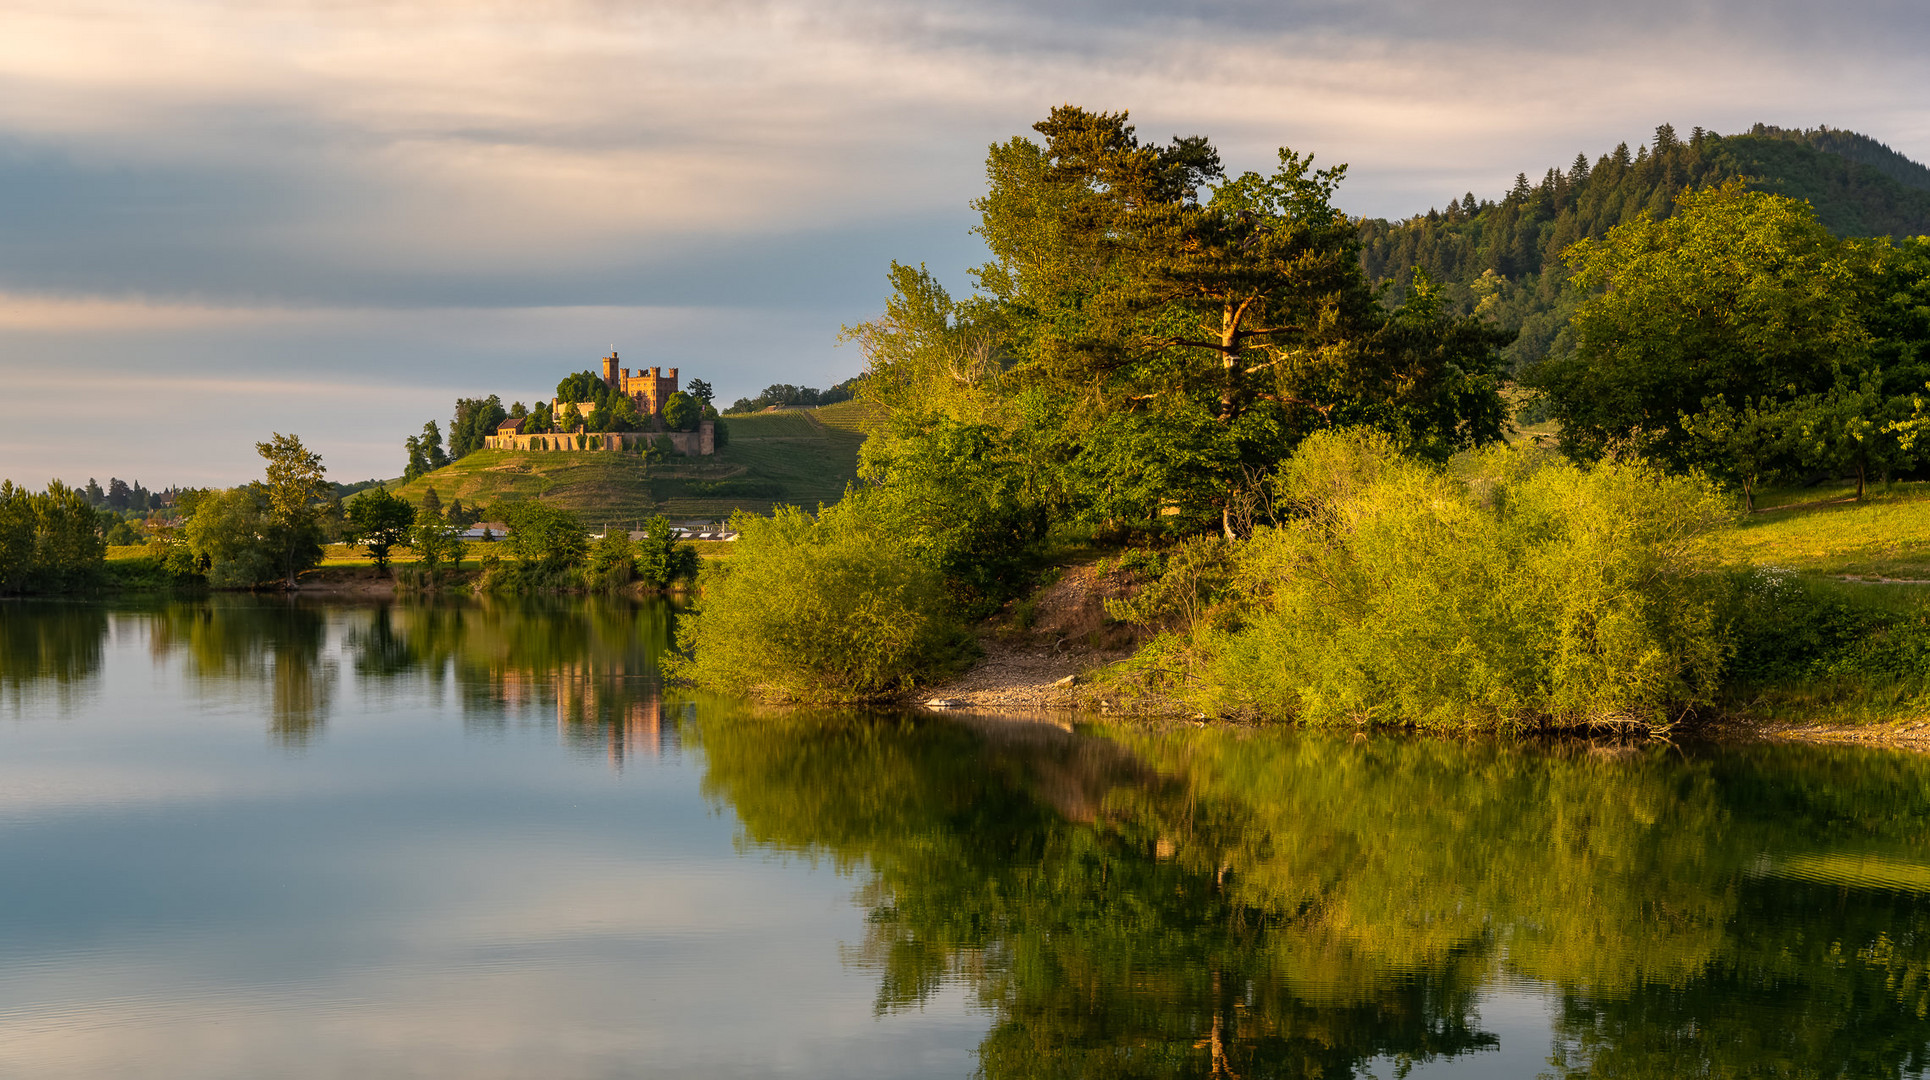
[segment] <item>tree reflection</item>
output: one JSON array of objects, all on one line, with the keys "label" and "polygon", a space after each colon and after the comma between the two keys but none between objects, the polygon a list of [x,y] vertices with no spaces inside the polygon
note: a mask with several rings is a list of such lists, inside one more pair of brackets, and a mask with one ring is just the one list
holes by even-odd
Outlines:
[{"label": "tree reflection", "polygon": [[16,711],[44,690],[51,690],[63,703],[100,672],[109,625],[106,610],[93,605],[23,601],[0,601],[0,698]]},{"label": "tree reflection", "polygon": [[339,665],[327,651],[327,621],[322,610],[289,601],[217,597],[210,600],[167,603],[150,617],[150,647],[156,657],[179,656],[185,659],[187,676],[208,696],[231,694],[265,683],[269,688],[270,735],[286,745],[299,746],[308,742],[328,716],[339,679]]},{"label": "tree reflection", "polygon": [[1888,865],[1916,866],[1929,800],[1924,762],[1892,758],[1858,776],[1848,760],[1791,747],[1685,755],[1667,747],[1627,750],[1402,739],[1339,741],[1274,732],[1118,729],[1098,734],[930,719],[713,712],[698,724],[709,795],[734,807],[747,842],[863,870],[869,936],[849,959],[878,973],[878,1010],[915,1006],[949,980],[961,981],[996,1018],[979,1052],[985,1076],[1351,1076],[1370,1058],[1421,1061],[1494,1046],[1475,1018],[1478,994],[1505,979],[1532,979],[1558,993],[1554,1063],[1563,1075],[1894,1075],[1921,1067],[1930,1032],[1924,975],[1930,940],[1922,893],[1799,886],[1777,875],[1847,834],[1887,852]]}]

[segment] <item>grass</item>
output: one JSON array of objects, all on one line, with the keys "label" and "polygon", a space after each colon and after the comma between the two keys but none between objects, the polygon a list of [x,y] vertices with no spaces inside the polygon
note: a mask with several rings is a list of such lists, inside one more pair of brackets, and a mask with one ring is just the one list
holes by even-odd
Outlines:
[{"label": "grass", "polygon": [[[856,476],[858,448],[864,440],[865,406],[834,414],[834,423],[820,423],[810,410],[727,417],[728,442],[711,458],[662,458],[647,462],[636,455],[596,451],[476,451],[439,470],[392,489],[398,496],[417,504],[432,486],[445,507],[460,498],[465,506],[488,505],[506,499],[543,498],[579,514],[588,525],[635,525],[659,513],[676,520],[721,520],[738,510],[767,514],[776,503],[789,503],[810,508],[837,501]],[[697,486],[737,480],[769,489],[774,483],[779,494],[715,494]]]},{"label": "grass", "polygon": [[723,421],[728,427],[730,442],[747,439],[782,438],[816,438],[822,434],[820,426],[811,419],[807,410],[792,410],[778,412],[741,414],[724,417]]},{"label": "grass", "polygon": [[853,401],[848,401],[812,410],[814,417],[825,427],[867,436],[884,424],[885,410],[877,406]]},{"label": "grass", "polygon": [[1841,484],[1771,491],[1758,498],[1759,512],[1749,515],[1731,537],[1728,552],[1734,561],[1752,565],[1781,567],[1808,575],[1862,579],[1930,581],[1930,481],[1893,483],[1887,489],[1872,485],[1862,501],[1847,501],[1854,493],[1853,485]]}]

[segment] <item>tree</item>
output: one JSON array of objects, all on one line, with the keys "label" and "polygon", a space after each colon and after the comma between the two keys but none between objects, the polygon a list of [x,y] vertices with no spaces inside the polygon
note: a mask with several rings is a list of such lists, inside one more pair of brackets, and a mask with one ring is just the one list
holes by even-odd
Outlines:
[{"label": "tree", "polygon": [[0,481],[0,594],[66,592],[96,584],[104,566],[106,541],[102,535],[102,516],[89,502],[83,491],[67,487],[58,480],[50,481],[45,491],[37,493],[16,486],[10,481]]},{"label": "tree", "polygon": [[580,565],[587,550],[587,538],[581,522],[570,511],[536,500],[527,500],[509,504],[501,512],[509,532],[503,544],[521,563],[552,569],[562,569]]},{"label": "tree", "polygon": [[420,438],[416,436],[410,436],[404,441],[407,452],[407,460],[403,475],[404,481],[412,481],[429,471],[429,465]]},{"label": "tree", "polygon": [[689,395],[703,402],[705,406],[710,406],[714,398],[714,390],[708,381],[701,379],[691,379],[687,388]]},{"label": "tree", "polygon": [[458,531],[439,516],[425,507],[416,513],[411,534],[410,545],[416,554],[419,566],[433,577],[445,567],[459,564],[461,552],[461,543],[457,536]]},{"label": "tree", "polygon": [[421,508],[429,512],[438,518],[442,517],[443,505],[434,487],[430,486],[426,490],[420,504]]},{"label": "tree", "polygon": [[378,486],[361,493],[347,506],[348,542],[364,547],[378,568],[388,567],[392,547],[409,543],[416,510],[410,504]]},{"label": "tree", "polygon": [[630,583],[636,577],[636,553],[625,529],[606,525],[604,534],[588,549],[588,571],[591,582],[598,588],[614,591]]},{"label": "tree", "polygon": [[1830,391],[1840,370],[1860,368],[1873,340],[1862,318],[1882,259],[1878,245],[1834,239],[1799,200],[1744,190],[1738,181],[1716,189],[1682,194],[1666,221],[1642,219],[1614,228],[1600,241],[1581,240],[1563,255],[1584,298],[1573,317],[1574,353],[1546,361],[1526,373],[1526,380],[1546,394],[1567,448],[1583,456],[1598,455],[1615,445],[1633,445],[1679,467],[1698,463],[1682,422],[1711,398],[1722,398],[1733,410],[1749,398],[1791,399]]},{"label": "tree", "polygon": [[276,527],[268,512],[265,488],[257,484],[214,492],[201,499],[185,529],[186,546],[196,565],[204,567],[209,584],[218,589],[254,588],[276,579],[283,569],[281,548]]},{"label": "tree", "polygon": [[274,433],[270,441],[256,444],[257,451],[268,462],[263,486],[268,521],[275,533],[286,587],[295,588],[297,574],[319,562],[321,555],[315,503],[328,493],[321,456],[305,448],[297,436]]},{"label": "tree", "polygon": [[1887,397],[1880,389],[1881,372],[1865,372],[1856,384],[1840,381],[1826,393],[1805,396],[1790,406],[1793,447],[1805,465],[1824,469],[1835,475],[1852,474],[1856,480],[1856,499],[1864,497],[1869,475],[1874,472],[1887,477],[1894,469],[1910,467],[1917,460],[1912,445],[1901,436],[1902,400]]},{"label": "tree", "polygon": [[[896,266],[887,322],[855,331],[868,350],[865,385],[911,409],[995,422],[1054,490],[1049,499],[1087,520],[1150,523],[1172,508],[1185,528],[1232,528],[1229,507],[1255,470],[1268,471],[1311,431],[1365,423],[1391,431],[1406,445],[1438,456],[1498,438],[1504,416],[1497,389],[1504,335],[1474,320],[1450,318],[1427,294],[1392,314],[1381,307],[1360,272],[1356,225],[1330,203],[1345,168],[1317,170],[1310,159],[1283,148],[1276,171],[1224,179],[1217,153],[1203,137],[1176,138],[1169,145],[1141,144],[1125,116],[1061,106],[1036,126],[1044,145],[1019,138],[991,149],[988,193],[975,204],[993,261],[975,272],[982,292],[964,305],[950,304],[923,275]],[[1157,482],[1144,481],[1149,465],[1165,472]],[[943,388],[922,402],[915,387]],[[1204,202],[1200,192],[1214,180],[1223,180]],[[976,415],[954,413],[964,401]]]},{"label": "tree", "polygon": [[591,371],[585,370],[566,377],[560,381],[556,388],[557,399],[562,402],[573,402],[594,404],[603,401],[609,390],[599,375]]},{"label": "tree", "polygon": [[693,546],[676,538],[667,519],[658,514],[644,523],[643,537],[635,542],[635,567],[638,578],[658,588],[667,588],[681,580],[692,580],[696,577],[700,561]]},{"label": "tree", "polygon": [[696,399],[681,390],[670,395],[662,407],[662,413],[666,426],[674,431],[687,431],[695,429],[702,417],[702,406]]},{"label": "tree", "polygon": [[484,446],[484,440],[495,433],[498,426],[512,415],[519,417],[525,415],[519,402],[513,412],[505,414],[498,396],[492,394],[485,399],[457,399],[449,437],[449,451],[451,459],[457,459]]},{"label": "tree", "polygon": [[420,444],[428,470],[433,471],[445,467],[450,460],[443,448],[441,432],[434,420],[425,423],[420,439]]},{"label": "tree", "polygon": [[1700,412],[1680,418],[1690,452],[1699,460],[1710,464],[1712,471],[1736,484],[1744,495],[1747,508],[1753,511],[1755,494],[1761,482],[1775,474],[1789,459],[1794,419],[1790,407],[1767,398],[1744,398],[1740,409],[1732,408],[1723,397],[1706,398]]}]

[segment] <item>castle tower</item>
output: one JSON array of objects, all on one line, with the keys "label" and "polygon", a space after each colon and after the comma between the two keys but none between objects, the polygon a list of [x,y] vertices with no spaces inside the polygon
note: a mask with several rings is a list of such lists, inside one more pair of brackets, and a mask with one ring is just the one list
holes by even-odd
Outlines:
[{"label": "castle tower", "polygon": [[613,347],[612,352],[601,360],[603,371],[602,378],[606,386],[612,389],[621,389],[619,362],[617,351]]}]

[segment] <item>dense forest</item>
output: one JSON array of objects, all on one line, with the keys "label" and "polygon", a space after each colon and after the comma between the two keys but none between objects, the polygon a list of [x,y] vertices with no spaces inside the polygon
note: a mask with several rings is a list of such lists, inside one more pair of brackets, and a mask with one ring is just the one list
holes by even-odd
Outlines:
[{"label": "dense forest", "polygon": [[1473,193],[1405,221],[1361,220],[1362,266],[1370,280],[1387,284],[1390,303],[1406,299],[1417,267],[1441,287],[1441,301],[1454,314],[1482,314],[1521,335],[1506,351],[1515,367],[1540,359],[1553,350],[1578,298],[1563,295],[1568,274],[1560,254],[1577,240],[1603,237],[1609,229],[1647,215],[1659,220],[1671,216],[1680,193],[1741,178],[1753,189],[1810,201],[1818,220],[1837,236],[1909,236],[1930,234],[1930,170],[1865,135],[1825,127],[1797,130],[1757,124],[1745,134],[1723,136],[1695,128],[1685,141],[1667,123],[1657,128],[1652,144],[1631,151],[1625,143],[1592,162],[1581,154],[1565,169],[1549,168],[1537,183],[1523,173],[1499,200],[1477,200]]}]

